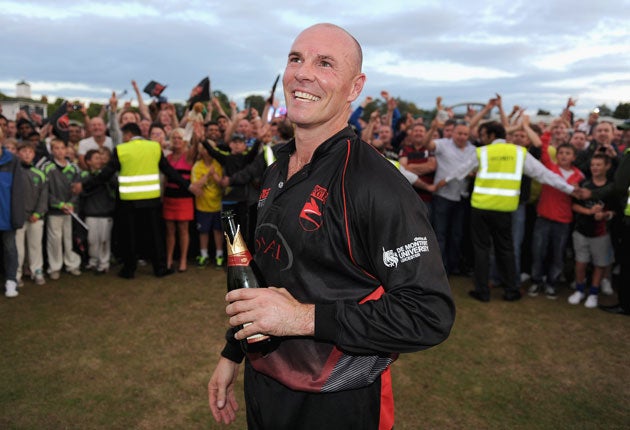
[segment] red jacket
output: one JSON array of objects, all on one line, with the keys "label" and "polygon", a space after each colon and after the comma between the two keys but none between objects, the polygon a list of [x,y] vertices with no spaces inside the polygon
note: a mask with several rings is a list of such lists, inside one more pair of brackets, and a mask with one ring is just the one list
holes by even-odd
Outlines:
[{"label": "red jacket", "polygon": [[[572,201],[572,197],[548,185],[543,184],[541,190],[537,211],[538,215],[549,220],[564,223],[569,223],[573,221]],[[549,141],[543,143],[542,147],[541,162],[550,170],[558,175],[563,176],[557,164],[552,161],[548,151]],[[583,174],[577,167],[572,166],[573,173],[566,181],[572,185],[578,185],[584,178]]]}]

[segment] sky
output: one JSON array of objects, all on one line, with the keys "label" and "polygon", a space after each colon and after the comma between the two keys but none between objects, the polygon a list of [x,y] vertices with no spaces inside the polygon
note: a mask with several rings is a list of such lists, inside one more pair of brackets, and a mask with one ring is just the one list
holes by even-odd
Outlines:
[{"label": "sky", "polygon": [[579,101],[574,111],[581,117],[601,103],[613,109],[621,102],[630,102],[630,0],[606,0],[594,2],[577,2],[573,0],[452,1],[363,0],[358,2],[294,0],[262,1],[168,0],[124,1],[46,0],[0,0],[0,38],[3,42],[0,71],[0,92],[15,97],[15,83],[25,79],[31,86],[34,99],[43,96],[104,102],[113,91],[128,90],[127,100],[133,93],[130,81],[134,78],[142,89],[151,79],[168,86],[163,94],[171,101],[186,101],[192,88],[204,77],[209,75],[213,90],[223,91],[242,108],[246,96],[256,94],[267,97],[275,77],[283,72],[292,41],[304,28],[319,22],[331,22],[347,29],[362,44],[367,83],[357,103],[367,96],[378,97],[382,90],[425,109],[433,109],[436,96],[442,96],[445,106],[467,102],[485,102],[499,92],[508,111],[516,103],[534,114],[540,108],[559,115],[570,95]]}]

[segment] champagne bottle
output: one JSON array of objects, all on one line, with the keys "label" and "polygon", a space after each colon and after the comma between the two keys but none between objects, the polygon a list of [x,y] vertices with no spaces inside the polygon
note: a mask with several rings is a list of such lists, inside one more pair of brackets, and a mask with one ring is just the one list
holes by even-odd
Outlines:
[{"label": "champagne bottle", "polygon": [[[228,210],[222,213],[222,217],[224,232],[226,238],[228,258],[227,259],[227,287],[228,291],[243,288],[265,288],[267,285],[257,265],[248,249],[245,241],[240,230],[240,225],[237,224],[233,212]],[[246,352],[265,352],[271,342],[271,337],[261,334],[255,334],[242,341],[241,343]],[[252,323],[247,323],[242,326],[246,326]]]}]

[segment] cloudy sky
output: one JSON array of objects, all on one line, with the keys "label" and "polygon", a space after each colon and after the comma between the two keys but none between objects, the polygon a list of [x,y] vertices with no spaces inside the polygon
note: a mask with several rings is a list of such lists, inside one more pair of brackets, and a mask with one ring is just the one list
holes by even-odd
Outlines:
[{"label": "cloudy sky", "polygon": [[291,41],[303,28],[318,22],[332,22],[350,30],[364,48],[364,71],[369,79],[362,95],[378,96],[382,89],[424,108],[433,108],[435,97],[441,95],[447,105],[463,102],[485,101],[497,91],[502,94],[507,110],[517,103],[533,114],[539,107],[559,114],[569,95],[578,99],[577,113],[581,115],[603,102],[613,109],[620,102],[630,102],[630,0],[579,2],[572,0],[470,2],[459,0],[448,1],[364,0],[357,2],[294,0],[261,1],[167,0],[122,1],[66,0],[0,0],[0,39],[3,43],[0,72],[0,91],[14,97],[16,83],[23,79],[30,83],[34,97],[44,94],[52,97],[104,101],[112,91],[131,90],[130,79],[135,79],[142,88],[151,79],[169,86],[163,94],[173,101],[186,100],[192,87],[205,76],[210,76],[213,88],[225,92],[242,107],[245,96],[253,94],[267,95],[276,75],[283,71]]}]

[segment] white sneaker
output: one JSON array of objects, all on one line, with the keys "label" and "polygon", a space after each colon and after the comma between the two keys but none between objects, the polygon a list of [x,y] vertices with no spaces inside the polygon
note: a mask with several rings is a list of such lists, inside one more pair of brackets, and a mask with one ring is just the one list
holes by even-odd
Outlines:
[{"label": "white sneaker", "polygon": [[73,269],[69,269],[68,272],[69,273],[75,276],[80,276],[82,273],[80,269],[78,268],[71,268]]},{"label": "white sneaker", "polygon": [[568,302],[569,304],[576,305],[580,303],[584,298],[585,297],[585,293],[579,291],[575,291],[570,297],[569,295]]},{"label": "white sneaker", "polygon": [[18,296],[17,286],[17,282],[12,280],[7,280],[5,284],[5,296],[9,298],[13,298],[17,296]]},{"label": "white sneaker", "polygon": [[531,285],[528,290],[528,295],[532,297],[534,297],[538,296],[539,293],[542,292],[542,285],[536,284],[535,283]]},{"label": "white sneaker", "polygon": [[527,281],[531,278],[530,275],[530,274],[524,272],[520,274],[520,279],[521,283],[523,283]]},{"label": "white sneaker", "polygon": [[41,270],[39,269],[35,271],[33,278],[33,279],[37,285],[44,285],[46,282],[43,274]]},{"label": "white sneaker", "polygon": [[598,295],[596,294],[590,294],[585,302],[584,306],[587,308],[596,308],[598,305]]},{"label": "white sneaker", "polygon": [[614,291],[611,284],[610,280],[608,278],[604,278],[601,280],[601,284],[600,286],[602,294],[609,295],[609,296],[614,294]]},{"label": "white sneaker", "polygon": [[50,279],[52,280],[56,280],[60,279],[60,272],[58,271],[52,271],[50,274]]}]

